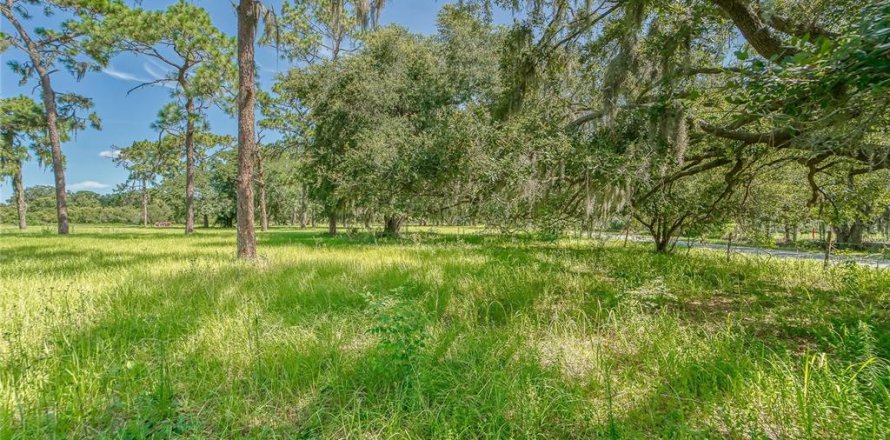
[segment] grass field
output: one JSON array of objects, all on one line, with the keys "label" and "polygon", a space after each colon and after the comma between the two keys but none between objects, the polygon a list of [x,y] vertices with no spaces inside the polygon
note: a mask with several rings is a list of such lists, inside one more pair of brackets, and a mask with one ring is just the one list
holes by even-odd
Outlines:
[{"label": "grass field", "polygon": [[673,256],[654,255],[643,245],[568,240],[554,243],[452,230],[434,234],[411,231],[401,240],[380,240],[368,235],[328,239],[321,231],[275,230],[260,235],[261,262],[251,266],[234,261],[234,232],[211,230],[185,238],[180,231],[79,227],[67,239],[37,230],[24,234],[0,229],[0,438],[598,438],[890,438],[890,273],[843,265],[824,271],[819,263],[737,257],[729,262],[719,251],[682,251]]}]

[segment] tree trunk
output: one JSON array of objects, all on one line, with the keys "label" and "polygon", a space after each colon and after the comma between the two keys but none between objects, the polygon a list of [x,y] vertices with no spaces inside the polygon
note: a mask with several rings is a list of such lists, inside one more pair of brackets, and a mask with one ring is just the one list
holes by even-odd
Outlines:
[{"label": "tree trunk", "polygon": [[398,237],[404,220],[404,216],[396,215],[384,215],[384,235],[390,235],[388,236]]},{"label": "tree trunk", "polygon": [[238,116],[238,155],[237,220],[238,224],[237,237],[237,254],[240,259],[251,260],[256,258],[256,241],[254,221],[253,167],[255,160],[255,109],[256,105],[255,60],[254,46],[258,17],[258,5],[256,0],[241,0],[238,9],[238,55],[239,77]]},{"label": "tree trunk", "polygon": [[[66,196],[66,184],[64,170],[64,161],[61,149],[61,140],[58,122],[58,113],[55,100],[55,95],[49,75],[42,68],[38,68],[41,83],[43,103],[46,113],[47,132],[50,142],[56,197],[57,224],[58,234],[66,236],[69,232],[69,221]],[[32,57],[32,61],[39,64],[39,60]]]},{"label": "tree trunk", "polygon": [[623,247],[625,247],[626,248],[628,243],[629,237],[630,223],[628,223],[625,228],[625,235],[623,243]]},{"label": "tree trunk", "polygon": [[734,232],[730,232],[729,236],[728,237],[726,255],[728,260],[731,256],[731,252],[733,241],[734,236]]},{"label": "tree trunk", "polygon": [[331,236],[336,236],[337,234],[337,219],[336,214],[329,214],[328,225],[328,234]]},{"label": "tree trunk", "polygon": [[195,104],[193,98],[189,97],[186,101],[186,108],[187,124],[185,138],[186,160],[186,201],[185,206],[186,210],[185,233],[191,235],[194,231],[194,201],[195,179],[195,156],[194,133]]},{"label": "tree trunk", "polygon": [[207,213],[203,214],[203,227],[206,229],[210,227],[209,222],[209,217]]},{"label": "tree trunk", "polygon": [[865,223],[858,219],[851,223],[846,223],[842,225],[833,227],[837,244],[842,247],[857,247],[862,245],[863,241],[863,236],[866,228]]},{"label": "tree trunk", "polygon": [[685,216],[673,222],[666,218],[662,218],[658,216],[649,223],[644,223],[639,217],[635,218],[642,224],[645,225],[653,239],[655,246],[656,253],[668,253],[672,252],[674,246],[671,245],[672,238],[677,233],[683,223]]},{"label": "tree trunk", "polygon": [[265,176],[263,159],[261,154],[257,150],[257,159],[256,163],[257,167],[257,182],[259,193],[259,202],[261,225],[261,229],[263,232],[268,231],[269,225],[267,207],[267,197]]},{"label": "tree trunk", "polygon": [[307,225],[307,216],[308,212],[307,193],[305,184],[301,186],[300,199],[299,218],[299,222],[300,228],[305,228]]},{"label": "tree trunk", "polygon": [[22,164],[21,160],[17,160],[13,165],[15,168],[15,172],[13,176],[13,187],[17,210],[18,218],[18,226],[21,231],[27,229],[26,211],[27,209],[25,198],[22,171]]},{"label": "tree trunk", "polygon": [[147,186],[145,180],[142,180],[141,184],[142,200],[142,209],[143,227],[147,229],[149,224],[148,207],[148,197]]},{"label": "tree trunk", "polygon": [[655,238],[655,247],[657,253],[668,253],[669,250],[670,238],[669,236],[665,237],[659,237]]}]

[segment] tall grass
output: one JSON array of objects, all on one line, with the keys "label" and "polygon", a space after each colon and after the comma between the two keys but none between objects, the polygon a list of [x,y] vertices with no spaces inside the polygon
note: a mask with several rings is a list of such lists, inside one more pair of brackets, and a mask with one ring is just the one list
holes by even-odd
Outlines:
[{"label": "tall grass", "polygon": [[825,272],[819,263],[725,256],[704,250],[673,256],[656,255],[641,247],[568,240],[551,243],[464,231],[412,232],[401,240],[383,240],[367,235],[329,239],[320,232],[277,229],[259,237],[263,260],[252,266],[234,260],[234,233],[207,230],[188,238],[175,231],[80,228],[70,237],[0,230],[0,438],[653,438],[890,438],[890,272],[838,265]]}]

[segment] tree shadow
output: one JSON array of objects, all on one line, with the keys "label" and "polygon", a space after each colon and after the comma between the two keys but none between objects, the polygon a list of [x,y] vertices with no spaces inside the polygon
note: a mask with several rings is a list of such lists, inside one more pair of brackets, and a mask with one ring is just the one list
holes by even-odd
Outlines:
[{"label": "tree shadow", "polygon": [[131,252],[100,248],[74,250],[58,247],[46,247],[35,245],[24,246],[6,247],[0,253],[0,275],[6,273],[21,276],[47,275],[58,276],[70,276],[113,269],[122,271],[135,267],[143,267],[163,261],[176,262],[187,262],[195,259],[182,252],[145,252],[135,251]]}]

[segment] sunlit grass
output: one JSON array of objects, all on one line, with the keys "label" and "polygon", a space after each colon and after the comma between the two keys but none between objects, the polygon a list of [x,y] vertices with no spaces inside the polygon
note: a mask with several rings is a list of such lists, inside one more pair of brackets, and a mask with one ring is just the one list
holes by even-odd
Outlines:
[{"label": "sunlit grass", "polygon": [[890,273],[843,265],[824,271],[819,263],[735,257],[729,262],[722,253],[700,250],[673,256],[654,255],[642,246],[569,240],[551,244],[469,228],[411,228],[401,241],[361,234],[331,239],[318,230],[275,229],[260,236],[261,262],[247,265],[234,260],[234,232],[210,230],[185,238],[179,230],[79,227],[66,239],[38,229],[25,234],[0,229],[0,438],[266,437],[271,438],[652,437],[885,438],[890,436]]}]

